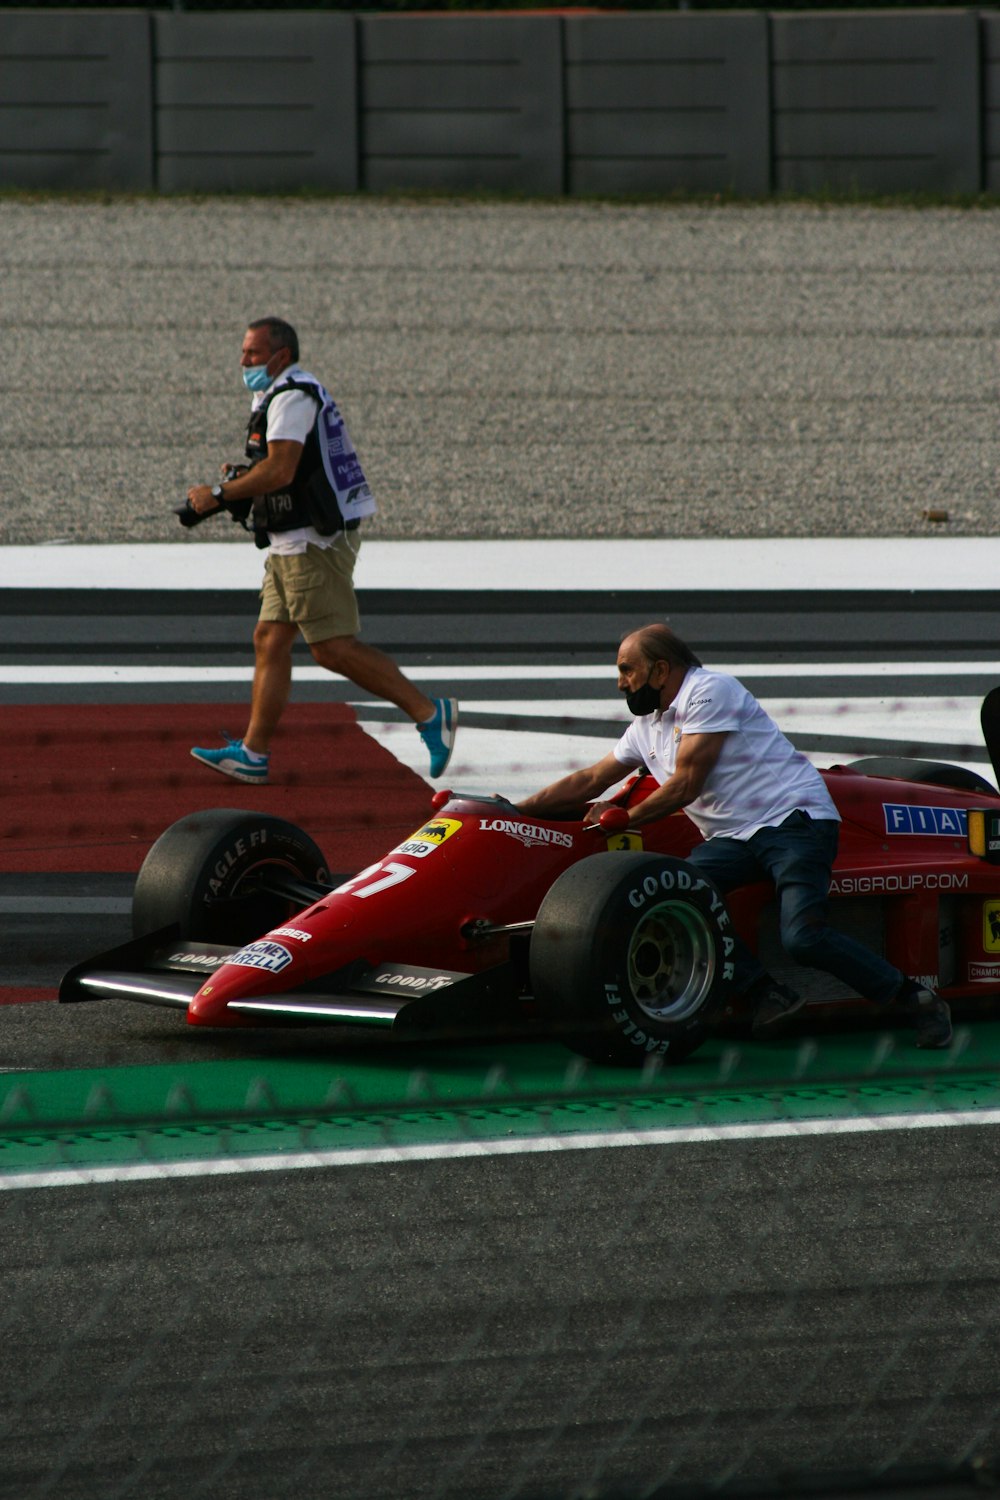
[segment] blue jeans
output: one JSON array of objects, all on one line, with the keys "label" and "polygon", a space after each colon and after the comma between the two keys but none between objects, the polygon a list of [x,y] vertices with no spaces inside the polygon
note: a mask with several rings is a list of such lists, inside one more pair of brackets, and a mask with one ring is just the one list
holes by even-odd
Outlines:
[{"label": "blue jeans", "polygon": [[[827,924],[827,901],[832,865],[838,849],[839,823],[835,820],[811,818],[806,812],[795,811],[778,826],[764,828],[745,841],[717,836],[693,848],[687,860],[710,878],[722,893],[768,878],[774,883],[779,911],[779,929],[782,946],[797,963],[832,974],[870,1000],[885,1004],[894,999],[905,976],[893,965]],[[737,987],[741,993],[766,974],[747,946],[738,940],[735,957]]]}]

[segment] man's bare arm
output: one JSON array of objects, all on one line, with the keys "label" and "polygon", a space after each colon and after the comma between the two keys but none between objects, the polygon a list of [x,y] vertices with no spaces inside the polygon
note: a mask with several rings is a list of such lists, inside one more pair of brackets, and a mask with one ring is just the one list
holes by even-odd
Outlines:
[{"label": "man's bare arm", "polygon": [[[290,440],[275,440],[269,444],[266,456],[237,478],[225,482],[225,498],[227,502],[247,499],[281,490],[290,484],[296,473],[303,450],[303,444]],[[211,493],[211,486],[195,485],[189,490],[187,498],[192,508],[203,515],[219,508]]]},{"label": "man's bare arm", "polygon": [[601,760],[588,768],[571,773],[519,803],[520,810],[531,815],[541,817],[558,817],[568,815],[621,779],[628,769],[610,753]]},{"label": "man's bare arm", "polygon": [[[727,735],[723,732],[684,735],[680,741],[674,773],[646,799],[630,810],[629,827],[638,827],[686,807],[701,793],[708,776],[717,762]],[[595,820],[601,809],[595,808],[588,815],[588,820]]]}]

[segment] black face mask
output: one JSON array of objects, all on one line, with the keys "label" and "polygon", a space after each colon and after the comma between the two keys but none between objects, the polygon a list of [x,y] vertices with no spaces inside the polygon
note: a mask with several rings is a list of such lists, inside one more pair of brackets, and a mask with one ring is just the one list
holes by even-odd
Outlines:
[{"label": "black face mask", "polygon": [[631,713],[636,716],[644,716],[660,710],[660,690],[653,688],[647,679],[647,683],[626,696],[627,705]]}]

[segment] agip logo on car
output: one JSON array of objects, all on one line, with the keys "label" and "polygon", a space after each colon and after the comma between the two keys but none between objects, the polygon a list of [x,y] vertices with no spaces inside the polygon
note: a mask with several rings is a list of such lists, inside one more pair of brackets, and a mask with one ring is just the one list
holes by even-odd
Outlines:
[{"label": "agip logo on car", "polygon": [[462,820],[449,818],[437,818],[426,824],[398,847],[394,852],[405,853],[417,858],[425,858],[456,833],[462,826]]},{"label": "agip logo on car", "polygon": [[282,945],[268,940],[261,940],[250,944],[236,952],[229,960],[230,964],[261,970],[272,973],[279,973],[292,962],[292,953]]}]

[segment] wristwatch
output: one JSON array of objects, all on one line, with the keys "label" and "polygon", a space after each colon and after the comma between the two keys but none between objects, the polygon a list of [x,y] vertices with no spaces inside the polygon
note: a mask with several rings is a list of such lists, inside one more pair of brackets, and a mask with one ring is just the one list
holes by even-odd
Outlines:
[{"label": "wristwatch", "polygon": [[217,484],[211,487],[211,494],[213,499],[220,505],[224,504],[223,484]]}]

